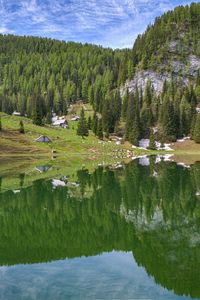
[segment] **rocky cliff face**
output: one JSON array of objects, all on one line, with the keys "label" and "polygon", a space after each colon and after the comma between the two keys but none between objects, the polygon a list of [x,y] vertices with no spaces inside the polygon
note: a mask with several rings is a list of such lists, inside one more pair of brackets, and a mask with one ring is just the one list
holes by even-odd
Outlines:
[{"label": "rocky cliff face", "polygon": [[170,81],[170,76],[168,73],[160,74],[156,72],[151,70],[146,70],[148,71],[138,71],[136,72],[134,77],[133,80],[129,81],[130,80],[126,81],[125,86],[122,90],[122,92],[128,90],[129,92],[130,93],[134,91],[136,87],[144,89],[148,81],[150,80],[157,94],[159,94],[162,90],[164,80]]},{"label": "rocky cliff face", "polygon": [[178,53],[178,41],[174,41],[169,44],[168,49],[168,57],[163,65],[159,64],[156,66],[155,70],[141,70],[138,68],[132,80],[127,80],[124,87],[121,89],[122,95],[125,90],[127,90],[131,93],[136,87],[144,89],[148,81],[151,81],[152,85],[158,95],[162,90],[164,81],[170,81],[172,76],[175,80],[180,77],[184,84],[188,84],[191,80],[191,83],[195,77],[197,73],[198,69],[200,69],[200,58],[189,52],[185,59],[180,60]]}]

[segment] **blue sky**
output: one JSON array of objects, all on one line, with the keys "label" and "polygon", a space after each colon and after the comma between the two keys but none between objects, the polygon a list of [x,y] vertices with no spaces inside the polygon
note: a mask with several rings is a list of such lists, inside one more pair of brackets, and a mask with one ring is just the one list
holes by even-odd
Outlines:
[{"label": "blue sky", "polygon": [[69,41],[73,41],[93,43],[116,48],[132,47],[134,41],[138,34],[143,32],[148,24],[152,23],[155,17],[160,15],[178,5],[183,5],[199,1],[179,0],[88,0],[0,0],[0,33],[6,34],[9,33],[20,35],[30,35],[48,37]]}]

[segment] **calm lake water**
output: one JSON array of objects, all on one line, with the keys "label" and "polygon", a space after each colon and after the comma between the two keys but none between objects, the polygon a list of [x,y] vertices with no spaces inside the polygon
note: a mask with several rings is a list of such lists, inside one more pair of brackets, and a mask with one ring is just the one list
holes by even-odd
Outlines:
[{"label": "calm lake water", "polygon": [[[98,167],[92,174],[84,169],[76,172],[74,181],[66,174],[59,178],[35,180],[30,186],[25,185],[27,175],[22,174],[17,177],[0,177],[1,190],[0,195],[0,299],[140,299],[144,300],[159,299],[167,300],[200,299],[200,162],[189,168],[173,163],[151,158],[152,159],[137,160],[121,168],[117,169]],[[12,179],[15,189],[4,187],[12,185]],[[49,172],[47,167],[39,171]]]}]

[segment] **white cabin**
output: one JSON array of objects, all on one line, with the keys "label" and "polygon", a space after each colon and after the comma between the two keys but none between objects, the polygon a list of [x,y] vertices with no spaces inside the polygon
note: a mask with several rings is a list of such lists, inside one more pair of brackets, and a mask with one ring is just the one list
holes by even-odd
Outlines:
[{"label": "white cabin", "polygon": [[196,107],[196,111],[199,115],[200,113],[200,107]]},{"label": "white cabin", "polygon": [[69,128],[67,120],[66,121],[65,116],[58,117],[55,113],[52,118],[52,126],[65,128]]},{"label": "white cabin", "polygon": [[21,113],[16,111],[15,111],[11,114],[14,116],[21,116]]},{"label": "white cabin", "polygon": [[73,116],[71,119],[71,121],[79,121],[80,119],[80,117],[78,116]]},{"label": "white cabin", "polygon": [[56,120],[51,124],[56,127],[68,128],[69,127],[67,121],[64,119],[57,119],[59,120]]}]

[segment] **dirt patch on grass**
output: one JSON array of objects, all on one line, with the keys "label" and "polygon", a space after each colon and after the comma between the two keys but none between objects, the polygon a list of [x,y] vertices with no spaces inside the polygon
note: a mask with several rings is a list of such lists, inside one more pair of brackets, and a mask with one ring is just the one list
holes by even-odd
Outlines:
[{"label": "dirt patch on grass", "polygon": [[187,165],[189,165],[193,164],[197,161],[200,161],[200,144],[198,144],[191,140],[186,140],[182,142],[177,142],[172,145],[172,148],[176,151],[174,157],[173,155],[173,160],[179,163],[183,163]]},{"label": "dirt patch on grass", "polygon": [[94,148],[90,148],[89,150],[88,148],[89,152],[95,153],[98,153],[98,150]]},{"label": "dirt patch on grass", "polygon": [[29,138],[28,139],[26,135],[18,133],[17,131],[11,130],[3,130],[0,134],[0,140],[1,138],[0,147],[0,155],[3,156],[12,156],[17,155],[15,156],[23,155],[21,156],[28,155],[34,155],[38,154],[40,155],[44,153],[44,155],[47,151],[43,149],[39,149],[35,146],[31,145]]},{"label": "dirt patch on grass", "polygon": [[172,143],[172,148],[177,151],[182,151],[191,153],[195,153],[200,155],[200,144],[195,143],[193,140],[186,140],[182,142],[177,142],[173,144]]},{"label": "dirt patch on grass", "polygon": [[200,156],[198,155],[191,155],[187,154],[189,155],[174,155],[172,159],[174,161],[178,163],[182,163],[189,166],[189,165],[193,165],[195,162],[200,161]]}]

